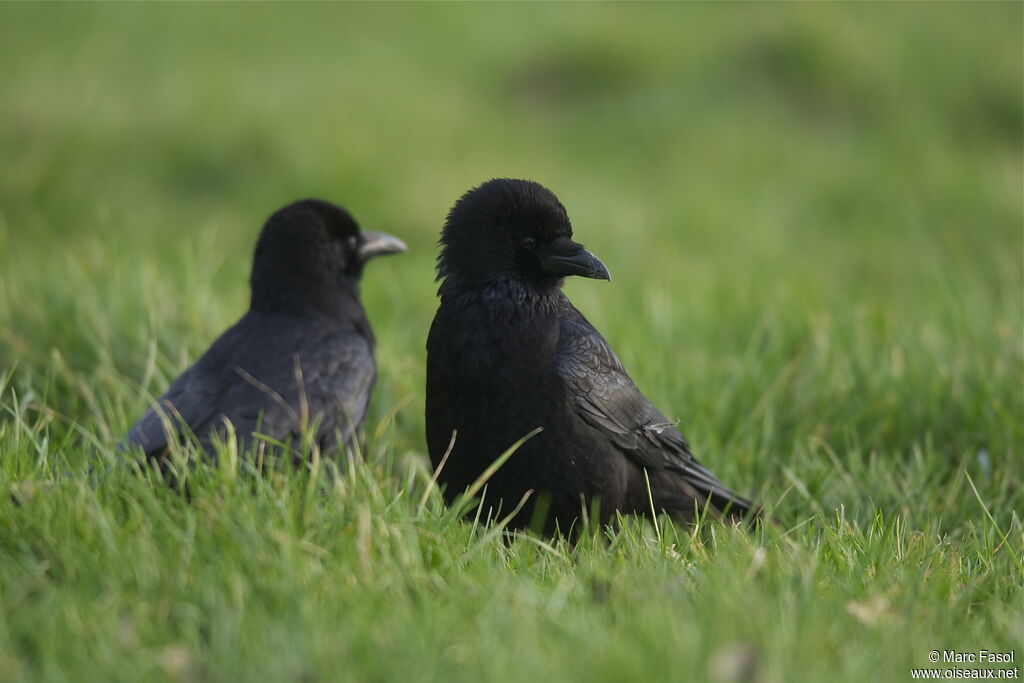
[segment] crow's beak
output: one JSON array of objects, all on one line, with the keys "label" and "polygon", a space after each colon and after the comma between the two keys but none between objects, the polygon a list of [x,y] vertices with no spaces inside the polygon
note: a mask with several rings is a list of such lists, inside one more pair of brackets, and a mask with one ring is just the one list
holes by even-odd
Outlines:
[{"label": "crow's beak", "polygon": [[363,230],[361,233],[363,240],[362,244],[358,248],[358,255],[361,261],[365,262],[376,256],[403,252],[407,250],[406,244],[398,238],[385,233]]},{"label": "crow's beak", "polygon": [[576,275],[589,278],[611,280],[609,272],[603,263],[596,256],[581,245],[566,238],[558,238],[544,251],[538,255],[541,267],[545,272],[561,275]]}]

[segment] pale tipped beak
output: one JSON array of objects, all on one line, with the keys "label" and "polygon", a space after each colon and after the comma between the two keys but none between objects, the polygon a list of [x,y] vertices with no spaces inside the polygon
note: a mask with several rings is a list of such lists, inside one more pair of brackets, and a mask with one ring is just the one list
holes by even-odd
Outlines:
[{"label": "pale tipped beak", "polygon": [[377,256],[403,252],[408,250],[406,244],[398,238],[387,233],[363,230],[361,233],[363,240],[357,251],[359,258],[364,263],[370,259]]}]

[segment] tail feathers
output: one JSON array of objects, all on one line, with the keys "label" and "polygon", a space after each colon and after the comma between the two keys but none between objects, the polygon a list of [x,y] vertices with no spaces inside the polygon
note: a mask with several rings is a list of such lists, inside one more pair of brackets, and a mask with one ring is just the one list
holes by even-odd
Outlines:
[{"label": "tail feathers", "polygon": [[695,459],[692,459],[677,470],[691,487],[695,490],[720,513],[728,517],[743,519],[761,516],[761,508],[752,502],[729,489]]},{"label": "tail feathers", "polygon": [[716,492],[712,492],[707,496],[712,505],[724,515],[741,519],[752,517],[756,518],[761,516],[761,508],[748,499],[733,493],[725,495]]}]

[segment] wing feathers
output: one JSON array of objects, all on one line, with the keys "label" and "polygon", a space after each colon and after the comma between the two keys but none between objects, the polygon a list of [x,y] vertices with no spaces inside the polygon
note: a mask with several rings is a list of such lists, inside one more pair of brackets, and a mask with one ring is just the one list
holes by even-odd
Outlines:
[{"label": "wing feathers", "polygon": [[731,504],[733,512],[742,512],[751,508],[751,503],[731,491],[694,458],[685,439],[672,423],[639,391],[608,344],[580,313],[565,298],[561,312],[561,335],[558,349],[557,370],[571,390],[577,415],[590,426],[603,432],[614,445],[638,464],[655,472],[668,471],[679,474],[684,492],[691,487],[701,494],[698,498],[710,498],[719,509]]},{"label": "wing feathers", "polygon": [[168,425],[176,437],[182,423],[204,440],[222,425],[223,418],[230,420],[238,436],[248,442],[256,431],[282,441],[299,436],[304,426],[318,422],[317,441],[332,443],[336,429],[347,442],[365,415],[375,378],[375,368],[370,343],[359,330],[329,321],[276,317],[250,312],[220,337],[194,365],[184,372],[130,430],[124,441],[142,446],[147,453],[159,453],[168,447]]}]

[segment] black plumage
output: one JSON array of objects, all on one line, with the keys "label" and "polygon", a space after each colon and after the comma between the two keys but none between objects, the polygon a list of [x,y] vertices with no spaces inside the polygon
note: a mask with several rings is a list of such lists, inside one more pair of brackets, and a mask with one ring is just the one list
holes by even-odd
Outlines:
[{"label": "black plumage", "polygon": [[484,506],[509,513],[530,489],[548,507],[545,519],[535,520],[534,502],[528,502],[511,522],[518,527],[541,521],[549,531],[556,522],[564,531],[598,501],[601,521],[607,521],[614,512],[650,514],[652,509],[686,520],[710,503],[710,513],[742,517],[752,511],[751,502],[731,491],[694,458],[681,432],[637,388],[606,341],[560,291],[565,275],[611,279],[602,262],[572,239],[572,228],[564,207],[550,191],[534,182],[496,178],[468,192],[452,207],[442,233],[438,269],[440,305],[428,335],[426,427],[429,452],[436,468],[445,459],[439,475],[449,502],[466,489],[501,453],[538,426],[543,430],[527,440],[489,480],[484,497]]},{"label": "black plumage", "polygon": [[162,457],[172,439],[179,439],[183,425],[193,432],[208,451],[217,433],[225,437],[229,420],[243,450],[248,448],[257,434],[294,445],[304,429],[315,427],[315,438],[322,448],[349,441],[363,420],[375,381],[374,336],[360,300],[358,284],[366,261],[376,255],[403,251],[406,245],[390,235],[361,230],[347,211],[326,201],[311,199],[292,203],[269,216],[256,245],[251,278],[251,308],[206,351],[129,430],[124,442],[141,446],[149,456]]}]

